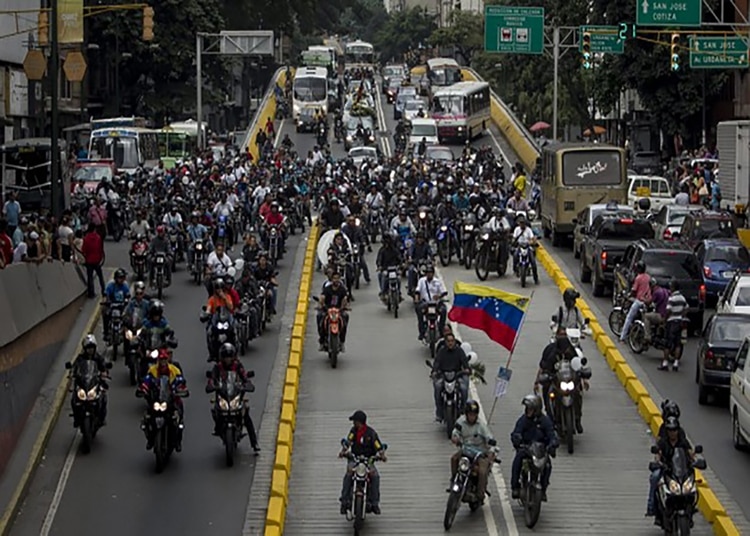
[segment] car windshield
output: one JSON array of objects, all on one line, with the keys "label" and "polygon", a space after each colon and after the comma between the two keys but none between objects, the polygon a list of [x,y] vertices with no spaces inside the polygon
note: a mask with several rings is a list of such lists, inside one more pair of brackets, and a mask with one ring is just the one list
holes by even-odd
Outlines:
[{"label": "car windshield", "polygon": [[654,232],[653,228],[647,221],[635,220],[631,218],[622,218],[620,219],[608,219],[600,225],[598,234],[598,238],[605,239],[627,240],[634,241],[644,238],[649,239],[654,237]]},{"label": "car windshield", "polygon": [[744,307],[750,306],[750,287],[739,287],[737,294],[737,298],[735,306],[739,306]]},{"label": "car windshield", "polygon": [[664,278],[668,280],[675,279],[702,280],[702,273],[696,257],[693,253],[685,251],[648,251],[644,253],[643,260],[647,268],[647,271],[650,276],[658,278]]},{"label": "car windshield", "polygon": [[745,247],[739,244],[716,245],[708,248],[705,258],[706,262],[723,262],[735,266],[750,266],[750,255]]},{"label": "car windshield", "polygon": [[412,125],[411,132],[411,137],[437,137],[437,129],[436,125],[432,124],[419,124],[415,125]]},{"label": "car windshield", "polygon": [[415,100],[411,100],[406,102],[405,109],[411,111],[416,111],[423,107],[423,103],[421,101]]},{"label": "car windshield", "polygon": [[[713,343],[715,342],[720,343],[725,341],[738,342],[742,342],[750,330],[750,316],[717,316],[714,323],[713,328],[710,334],[709,341]],[[746,290],[750,291],[750,287],[745,287],[740,290]]]},{"label": "car windshield", "polygon": [[687,211],[679,210],[671,210],[668,215],[668,223],[675,226],[677,225],[681,225],[685,219],[688,213]]},{"label": "car windshield", "polygon": [[360,147],[352,149],[349,153],[349,156],[353,158],[361,157],[368,158],[376,158],[376,151],[371,148]]},{"label": "car windshield", "polygon": [[364,129],[368,129],[372,130],[373,126],[372,120],[369,118],[354,117],[350,118],[347,124],[347,130],[353,131],[357,129],[360,123]]},{"label": "car windshield", "polygon": [[72,180],[76,182],[82,180],[86,182],[99,182],[103,180],[111,180],[113,177],[112,169],[109,165],[105,166],[98,165],[96,166],[84,166],[77,169]]},{"label": "car windshield", "polygon": [[736,232],[732,221],[728,219],[711,218],[709,219],[696,220],[695,225],[695,238],[736,238]]},{"label": "car windshield", "polygon": [[453,155],[451,149],[428,149],[426,156],[433,159],[438,160],[448,160],[448,161],[453,159]]}]

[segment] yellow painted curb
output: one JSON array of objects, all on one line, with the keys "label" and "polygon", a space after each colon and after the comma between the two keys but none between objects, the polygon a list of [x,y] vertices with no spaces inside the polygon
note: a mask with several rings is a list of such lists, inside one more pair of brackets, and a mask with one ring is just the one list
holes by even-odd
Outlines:
[{"label": "yellow painted curb", "polygon": [[281,411],[280,422],[288,423],[291,427],[293,432],[296,427],[296,412],[293,404],[289,403],[283,403]]},{"label": "yellow painted curb", "polygon": [[643,384],[639,380],[635,378],[631,378],[626,385],[626,390],[631,399],[637,404],[638,404],[641,398],[649,396],[648,392]]},{"label": "yellow painted curb", "polygon": [[706,519],[712,524],[717,516],[726,515],[726,513],[721,503],[704,480],[704,484],[699,484],[699,489],[698,508]]},{"label": "yellow painted curb", "polygon": [[282,536],[282,533],[280,527],[274,526],[266,526],[264,533],[264,536]]},{"label": "yellow painted curb", "polygon": [[282,400],[282,404],[287,403],[291,403],[294,407],[296,412],[297,406],[298,384],[291,385],[285,384],[283,391]]},{"label": "yellow painted curb", "polygon": [[715,535],[722,536],[740,536],[741,533],[739,531],[731,520],[727,515],[717,515],[714,520],[713,525],[713,530]]},{"label": "yellow painted curb", "polygon": [[618,364],[615,370],[618,379],[624,388],[629,380],[633,379],[637,379],[635,374],[631,367],[627,364]]},{"label": "yellow painted curb", "polygon": [[300,377],[299,370],[296,368],[288,367],[286,372],[285,383],[286,386],[293,386],[298,392],[299,386]]},{"label": "yellow painted curb", "polygon": [[285,516],[285,505],[284,501],[281,497],[273,496],[269,500],[266,518],[266,527],[277,527],[282,535]]},{"label": "yellow painted curb", "polygon": [[[291,449],[286,445],[280,445],[277,447],[274,465],[273,481],[277,479],[277,471],[282,471],[285,477],[284,480],[286,480],[290,472],[291,464]],[[286,498],[286,494],[282,496]]]},{"label": "yellow painted curb", "polygon": [[608,352],[617,348],[614,343],[609,336],[605,336],[599,337],[596,343],[597,347],[599,351],[602,355],[606,356],[607,352]]},{"label": "yellow painted curb", "polygon": [[285,508],[288,503],[289,482],[288,475],[286,470],[274,469],[271,484],[271,497],[281,498]]},{"label": "yellow painted curb", "polygon": [[292,339],[290,346],[290,352],[295,353],[302,354],[303,350],[303,343],[304,342],[299,339]]},{"label": "yellow painted curb", "polygon": [[305,332],[305,325],[300,325],[298,324],[293,326],[292,333],[292,339],[296,338],[302,340],[304,340]]},{"label": "yellow painted curb", "polygon": [[288,368],[294,368],[301,371],[302,360],[301,353],[296,351],[291,351],[289,359]]},{"label": "yellow painted curb", "polygon": [[300,312],[298,311],[295,316],[295,322],[294,320],[295,325],[303,326],[306,322],[306,316],[305,312]]},{"label": "yellow painted curb", "polygon": [[605,358],[611,370],[615,371],[618,365],[622,364],[626,364],[626,360],[622,355],[620,351],[613,347],[608,350],[605,356]]},{"label": "yellow painted curb", "polygon": [[281,422],[279,426],[279,430],[277,436],[277,445],[285,445],[289,446],[293,449],[293,430],[290,424],[285,422]]}]

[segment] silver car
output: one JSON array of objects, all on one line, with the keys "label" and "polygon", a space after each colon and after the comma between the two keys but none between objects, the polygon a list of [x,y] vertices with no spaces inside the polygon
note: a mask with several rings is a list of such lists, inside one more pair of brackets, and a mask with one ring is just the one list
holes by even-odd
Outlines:
[{"label": "silver car", "polygon": [[664,240],[671,240],[675,239],[674,234],[679,233],[683,223],[688,213],[693,212],[699,212],[706,209],[701,205],[689,205],[687,206],[681,205],[670,204],[662,206],[658,213],[651,217],[651,222],[654,228],[655,236]]}]

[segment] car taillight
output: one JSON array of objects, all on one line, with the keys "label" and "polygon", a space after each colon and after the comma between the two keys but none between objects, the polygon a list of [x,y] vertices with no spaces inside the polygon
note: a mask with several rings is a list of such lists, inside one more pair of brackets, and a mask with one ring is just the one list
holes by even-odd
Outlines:
[{"label": "car taillight", "polygon": [[714,368],[716,365],[716,359],[714,354],[712,350],[707,350],[704,356],[704,367],[707,368]]},{"label": "car taillight", "polygon": [[699,299],[701,302],[705,302],[706,298],[706,285],[702,284],[699,289]]},{"label": "car taillight", "polygon": [[663,235],[663,239],[667,240],[671,240],[672,239],[672,235],[671,231],[667,228],[664,232]]},{"label": "car taillight", "polygon": [[706,278],[710,278],[712,274],[712,272],[709,266],[704,266],[703,269],[704,275]]},{"label": "car taillight", "polygon": [[607,259],[608,255],[606,251],[605,251],[601,253],[600,257],[601,267],[604,269],[606,269],[607,265]]}]

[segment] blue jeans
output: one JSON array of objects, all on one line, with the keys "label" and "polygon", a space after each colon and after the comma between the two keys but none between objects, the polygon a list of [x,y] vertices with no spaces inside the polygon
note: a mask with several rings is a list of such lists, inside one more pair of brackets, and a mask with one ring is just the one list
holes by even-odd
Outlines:
[{"label": "blue jeans", "polygon": [[632,304],[631,308],[629,310],[623,326],[622,332],[620,338],[620,342],[626,342],[629,331],[637,315],[644,303],[639,300],[635,299]]},{"label": "blue jeans", "polygon": [[[516,450],[515,456],[512,463],[511,480],[511,489],[520,489],[520,480],[523,460],[526,456],[526,453],[522,450]],[[541,482],[542,490],[545,492],[549,484],[552,466],[550,461],[546,466],[541,476]]]},{"label": "blue jeans", "polygon": [[[369,494],[367,502],[371,505],[379,505],[380,497],[380,480],[379,473],[373,464],[370,479],[368,492]],[[342,491],[340,501],[350,506],[350,502],[352,497],[353,487],[353,480],[352,471],[355,464],[350,461],[347,465],[347,469],[343,481]]]},{"label": "blue jeans", "polygon": [[658,487],[659,482],[661,478],[661,469],[656,470],[651,472],[649,479],[649,492],[647,502],[647,515],[656,515],[656,494]]},{"label": "blue jeans", "polygon": [[[442,401],[441,397],[444,381],[443,377],[440,377],[433,380],[434,394],[434,398],[436,413],[436,418],[440,420],[444,420]],[[469,380],[467,376],[460,376],[457,381],[458,388],[461,396],[460,402],[464,404],[468,399]],[[461,411],[461,406],[457,409]]]}]

